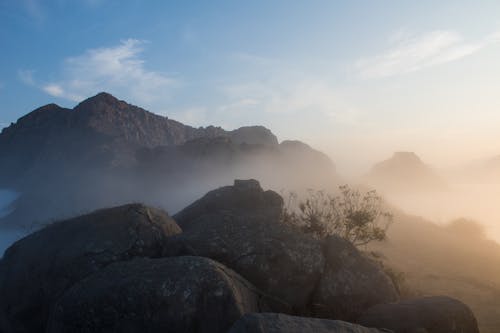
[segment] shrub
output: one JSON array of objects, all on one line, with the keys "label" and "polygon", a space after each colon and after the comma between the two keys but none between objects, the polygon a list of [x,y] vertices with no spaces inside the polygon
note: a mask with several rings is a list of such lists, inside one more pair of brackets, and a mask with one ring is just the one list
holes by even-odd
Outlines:
[{"label": "shrub", "polygon": [[364,245],[372,241],[383,241],[386,237],[386,232],[392,221],[392,214],[384,209],[381,197],[374,191],[362,192],[352,189],[347,185],[339,186],[339,196],[326,195],[323,191],[310,190],[304,200],[298,201],[298,196],[290,192],[283,214],[283,221],[297,226],[305,232],[321,238],[331,235],[337,235],[347,240],[356,246]]}]

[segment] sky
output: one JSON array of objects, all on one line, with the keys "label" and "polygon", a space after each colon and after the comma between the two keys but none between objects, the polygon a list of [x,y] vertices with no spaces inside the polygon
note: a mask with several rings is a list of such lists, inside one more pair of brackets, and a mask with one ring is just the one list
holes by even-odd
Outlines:
[{"label": "sky", "polygon": [[361,173],[375,162],[388,157],[395,151],[413,151],[432,165],[443,167],[500,154],[499,126],[500,117],[500,1],[405,1],[314,1],[222,1],[0,0],[0,127],[6,126],[37,107],[50,103],[72,108],[82,100],[103,91],[153,112],[195,126],[218,125],[230,130],[245,125],[265,125],[281,139],[299,139],[327,153],[344,173]]}]

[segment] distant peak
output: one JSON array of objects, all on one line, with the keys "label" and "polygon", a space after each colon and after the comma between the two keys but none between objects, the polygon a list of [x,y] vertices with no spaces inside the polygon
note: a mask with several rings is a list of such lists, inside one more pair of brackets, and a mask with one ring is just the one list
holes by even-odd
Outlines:
[{"label": "distant peak", "polygon": [[119,108],[117,109],[123,108],[128,105],[127,103],[118,99],[112,95],[105,92],[101,92],[96,95],[85,100],[78,104],[74,109],[78,111],[95,110],[111,107],[114,109]]},{"label": "distant peak", "polygon": [[403,161],[414,162],[421,162],[421,160],[414,152],[402,151],[397,151],[399,152],[394,152],[392,159]]},{"label": "distant peak", "polygon": [[120,102],[117,98],[110,94],[106,92],[101,92],[87,99],[82,102],[83,103],[90,101],[95,101],[106,102],[110,104],[118,103]]}]

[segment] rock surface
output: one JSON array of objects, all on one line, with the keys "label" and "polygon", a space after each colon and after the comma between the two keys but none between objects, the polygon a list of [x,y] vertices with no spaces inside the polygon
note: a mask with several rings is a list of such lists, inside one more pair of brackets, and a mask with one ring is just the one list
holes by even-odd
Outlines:
[{"label": "rock surface", "polygon": [[376,333],[383,332],[377,329],[363,327],[358,325],[336,320],[331,320],[291,316],[277,313],[252,313],[243,316],[231,328],[228,333],[302,333],[306,332],[325,333]]},{"label": "rock surface", "polygon": [[100,210],[90,214],[53,224],[14,243],[5,253],[0,266],[0,332],[42,332],[51,305],[65,290],[78,281],[88,276],[109,264],[118,261],[128,260],[136,256],[149,257],[157,257],[161,255],[163,245],[168,237],[181,232],[179,226],[163,211],[137,204],[132,204],[113,208]]},{"label": "rock surface", "polygon": [[446,296],[435,296],[402,301],[398,303],[384,304],[377,305],[371,308],[360,317],[357,322],[362,325],[373,327],[381,327],[393,330],[397,333],[441,333],[445,332],[450,333],[479,333],[477,322],[474,315],[468,306],[457,300]]},{"label": "rock surface", "polygon": [[209,193],[179,213],[175,217],[184,230],[182,234],[172,238],[166,249],[165,255],[194,255],[208,257],[218,261],[239,273],[263,291],[283,301],[296,311],[303,311],[306,306],[323,269],[324,263],[320,245],[315,239],[287,227],[279,221],[283,202],[279,195],[271,191],[263,191],[258,182],[254,180],[242,181],[236,180],[234,186],[224,187]]},{"label": "rock surface", "polygon": [[326,266],[313,299],[313,304],[318,315],[331,317],[349,321],[356,319],[362,312],[376,304],[393,302],[398,300],[398,295],[392,282],[376,263],[362,255],[352,244],[336,236],[330,236],[324,240],[324,252],[326,259]]},{"label": "rock surface", "polygon": [[115,263],[77,284],[65,293],[55,306],[51,316],[47,331],[51,333],[66,332],[208,332],[221,333],[226,332],[233,323],[245,313],[263,311],[267,309],[265,301],[251,284],[233,271],[207,258],[195,257],[175,257],[177,258],[137,259],[126,262]]},{"label": "rock surface", "polygon": [[218,261],[235,270],[263,291],[283,301],[291,307],[292,313],[304,315],[312,315],[345,320],[356,318],[360,313],[375,304],[397,300],[397,295],[392,283],[379,267],[363,256],[351,244],[334,237],[322,242],[291,227],[282,223],[280,219],[283,202],[279,195],[271,191],[263,191],[258,182],[254,180],[238,181],[232,186],[227,186],[211,192],[174,216],[185,232],[172,238],[165,250],[165,256],[194,255],[208,257]]}]

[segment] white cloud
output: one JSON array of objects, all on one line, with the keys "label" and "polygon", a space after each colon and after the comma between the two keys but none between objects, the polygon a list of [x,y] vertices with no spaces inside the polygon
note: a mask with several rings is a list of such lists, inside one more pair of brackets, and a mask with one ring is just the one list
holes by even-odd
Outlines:
[{"label": "white cloud", "polygon": [[100,48],[87,50],[84,54],[75,57],[67,58],[64,62],[60,80],[49,82],[41,85],[42,90],[55,97],[59,97],[74,101],[78,101],[102,91],[110,92],[126,98],[131,98],[140,103],[150,104],[154,100],[167,97],[172,87],[176,84],[176,80],[158,72],[146,70],[144,61],[140,56],[143,51],[144,42],[133,39],[123,40],[118,46]]},{"label": "white cloud", "polygon": [[431,32],[421,36],[409,36],[405,31],[399,31],[391,36],[390,40],[395,44],[392,48],[379,55],[358,60],[355,65],[357,70],[362,78],[375,78],[386,77],[418,71],[425,68],[440,64],[446,63],[460,59],[472,54],[491,44],[500,41],[500,35],[496,33],[486,37],[479,41],[473,42],[465,42],[461,35],[452,31],[440,31]]},{"label": "white cloud", "polygon": [[45,85],[43,88],[44,91],[50,95],[57,97],[63,97],[64,95],[64,90],[59,85],[53,84],[48,84],[50,85]]}]

